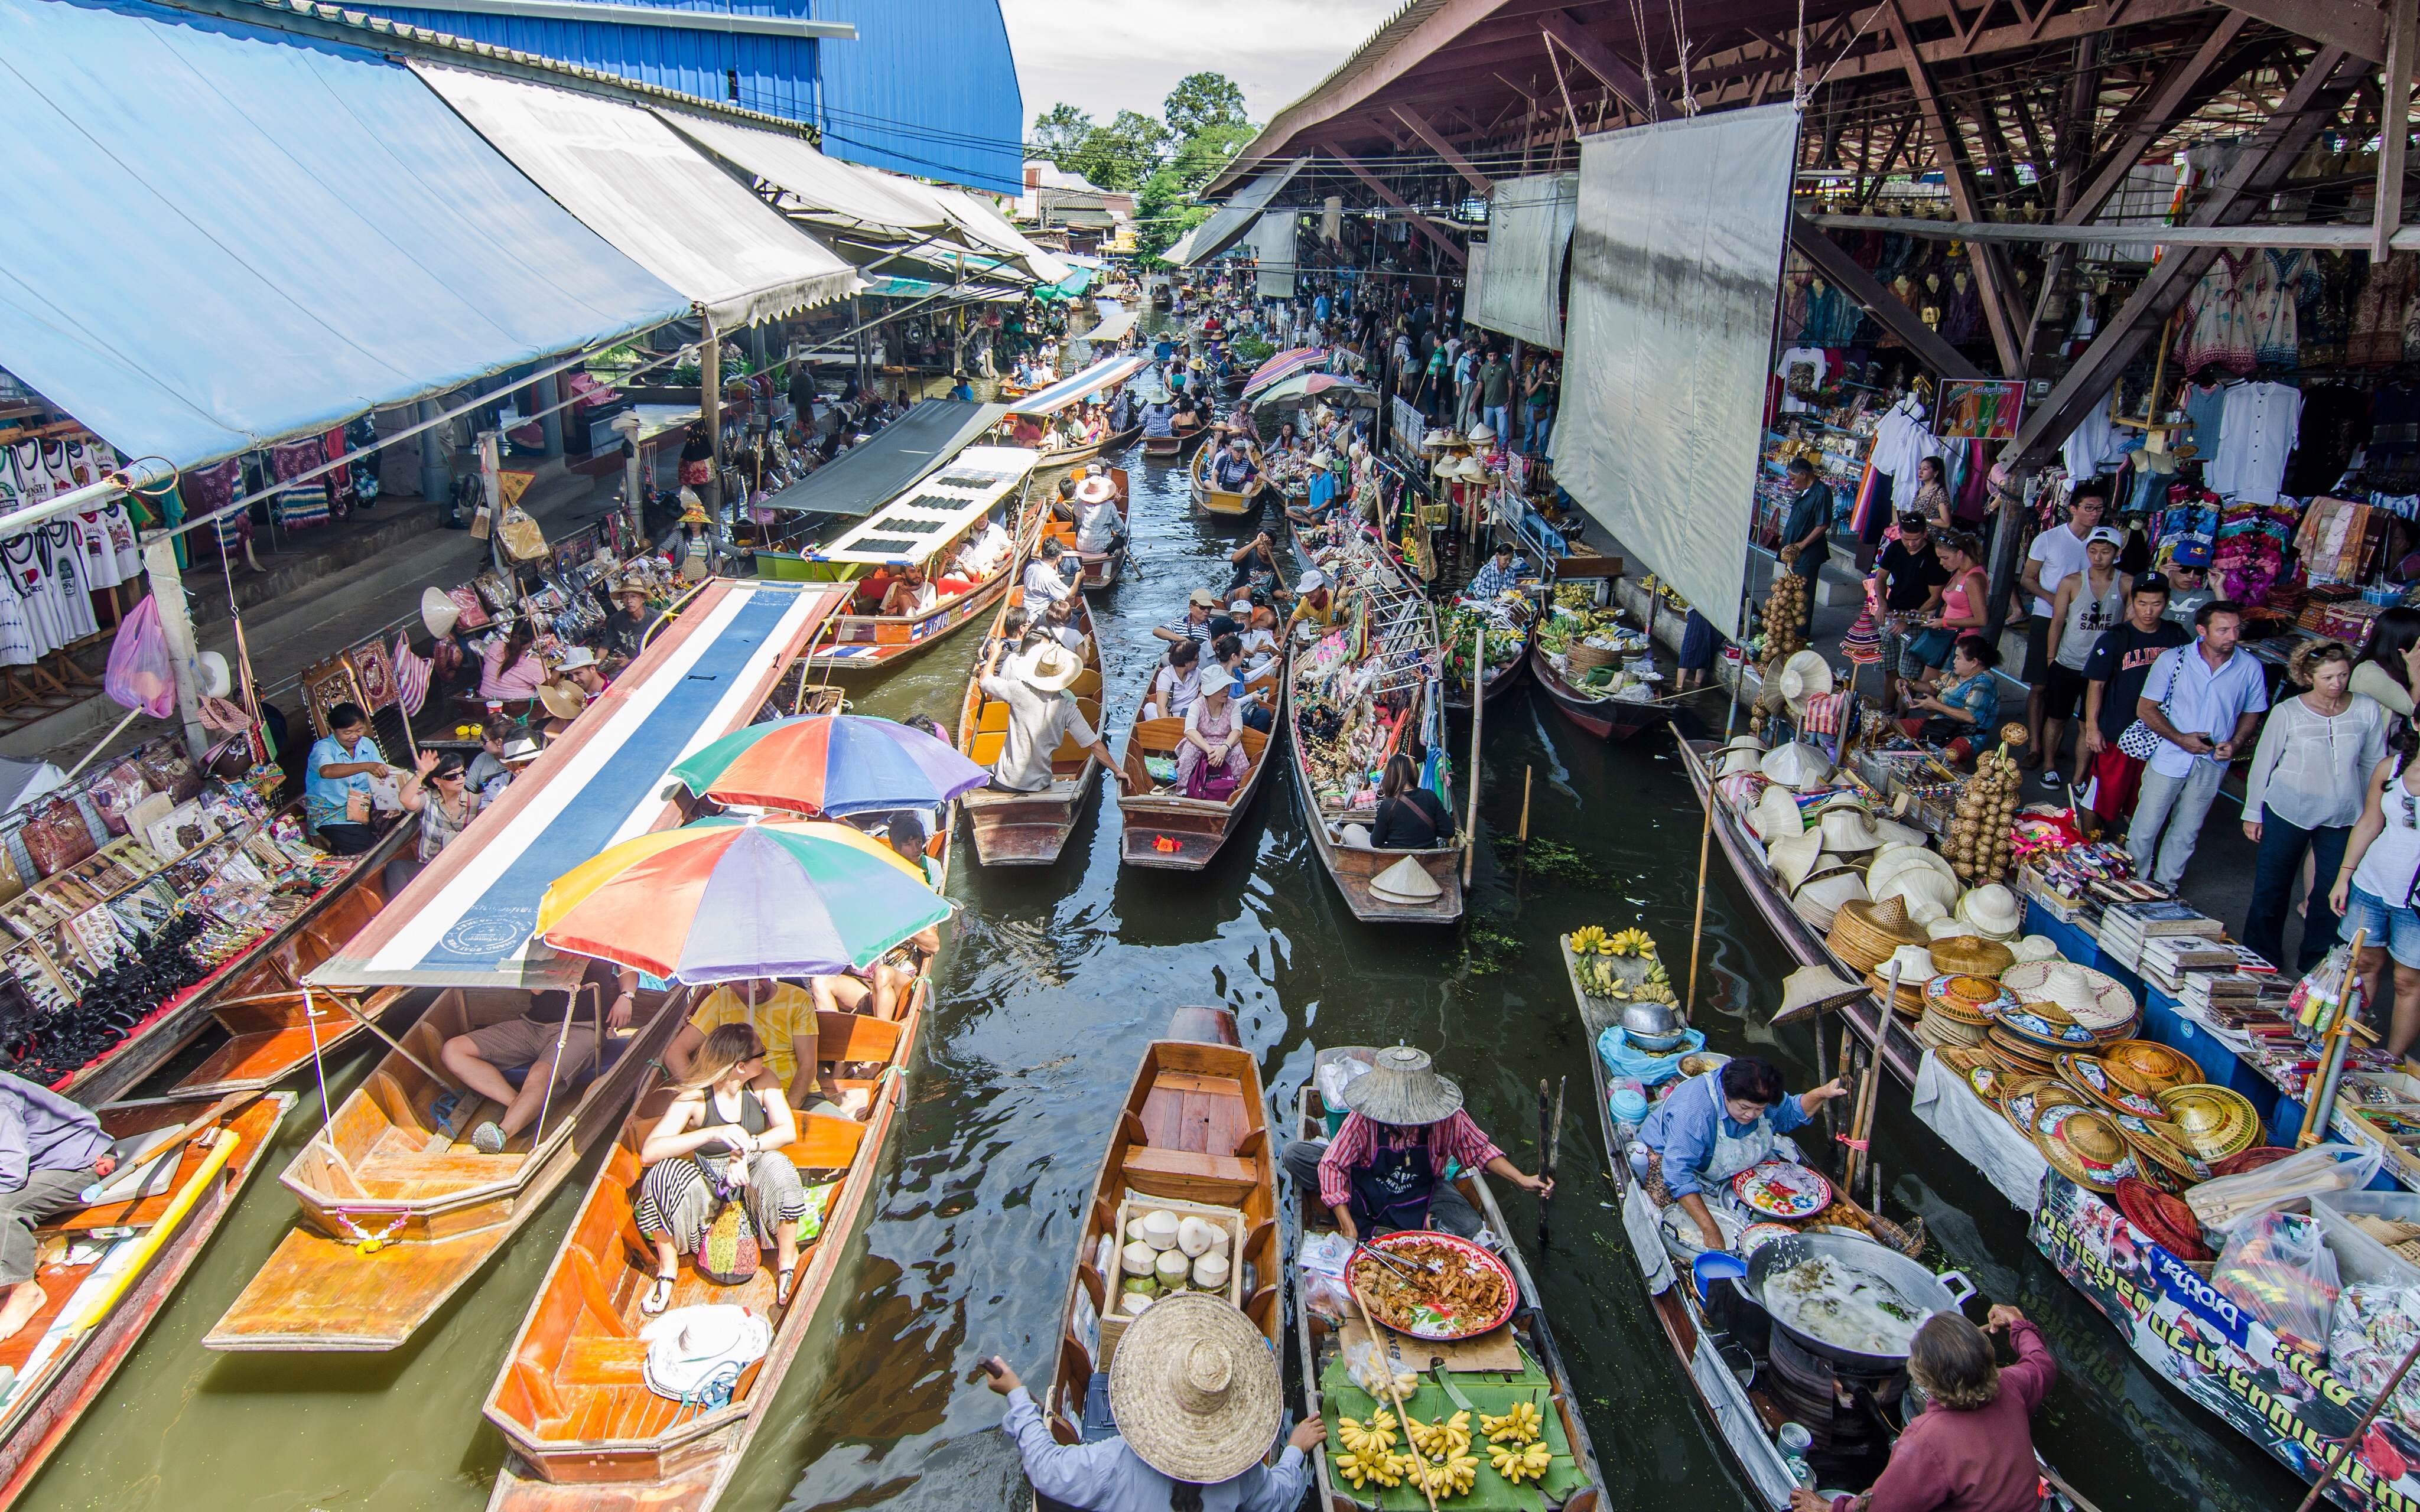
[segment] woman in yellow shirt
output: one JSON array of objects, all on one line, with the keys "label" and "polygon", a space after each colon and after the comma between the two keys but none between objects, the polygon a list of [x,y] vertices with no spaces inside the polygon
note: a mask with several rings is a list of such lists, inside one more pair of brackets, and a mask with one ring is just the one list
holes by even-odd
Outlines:
[{"label": "woman in yellow shirt", "polygon": [[838,1102],[838,1094],[822,1076],[817,1054],[818,1035],[814,1000],[806,988],[771,978],[721,984],[706,996],[664,1049],[663,1061],[675,1077],[685,1076],[694,1056],[711,1030],[728,1024],[745,1024],[755,1029],[766,1049],[766,1067],[781,1081],[792,1107],[806,1107],[819,1098]]}]

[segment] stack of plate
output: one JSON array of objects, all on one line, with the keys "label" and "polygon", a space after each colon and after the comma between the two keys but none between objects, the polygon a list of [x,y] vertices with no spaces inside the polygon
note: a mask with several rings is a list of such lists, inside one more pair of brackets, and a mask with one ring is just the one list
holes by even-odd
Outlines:
[{"label": "stack of plate", "polygon": [[2186,1152],[2209,1163],[2216,1163],[2251,1148],[2260,1136],[2259,1118],[2252,1103],[2237,1091],[2214,1084],[2195,1083],[2167,1088],[2155,1095],[2179,1143]]},{"label": "stack of plate", "polygon": [[2015,1008],[2015,998],[1996,982],[1986,977],[1947,972],[1925,984],[1923,1015],[1915,1031],[1918,1039],[1937,1049],[1951,1047],[1982,1048],[1987,1042],[1987,1032],[1993,1016],[2004,1008]]},{"label": "stack of plate", "polygon": [[1834,955],[1858,972],[1869,972],[1885,963],[1900,945],[1927,946],[1929,938],[1922,927],[1912,920],[1903,901],[1894,896],[1878,903],[1857,899],[1840,904],[1825,943]]}]

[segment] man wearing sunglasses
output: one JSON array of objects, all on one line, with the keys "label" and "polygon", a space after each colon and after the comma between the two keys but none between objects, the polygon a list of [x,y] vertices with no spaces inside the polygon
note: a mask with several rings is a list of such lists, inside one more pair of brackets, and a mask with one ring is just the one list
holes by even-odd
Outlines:
[{"label": "man wearing sunglasses", "polygon": [[2214,600],[2195,613],[2195,643],[2163,653],[2149,673],[2135,705],[2136,717],[2161,739],[2143,774],[2136,810],[2125,843],[2139,866],[2150,863],[2149,879],[2171,889],[2178,885],[2195,848],[2200,829],[2229,762],[2249,746],[2269,700],[2259,662],[2239,648],[2242,609],[2231,600]]}]

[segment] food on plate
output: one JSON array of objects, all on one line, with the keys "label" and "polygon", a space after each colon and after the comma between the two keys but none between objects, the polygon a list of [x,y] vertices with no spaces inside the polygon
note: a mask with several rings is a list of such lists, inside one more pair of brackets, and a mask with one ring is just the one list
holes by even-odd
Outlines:
[{"label": "food on plate", "polygon": [[1498,1260],[1466,1243],[1415,1232],[1388,1236],[1384,1242],[1385,1260],[1364,1250],[1348,1266],[1350,1282],[1359,1292],[1373,1319],[1384,1326],[1419,1336],[1455,1336],[1494,1325],[1507,1314],[1512,1298],[1508,1274]]}]

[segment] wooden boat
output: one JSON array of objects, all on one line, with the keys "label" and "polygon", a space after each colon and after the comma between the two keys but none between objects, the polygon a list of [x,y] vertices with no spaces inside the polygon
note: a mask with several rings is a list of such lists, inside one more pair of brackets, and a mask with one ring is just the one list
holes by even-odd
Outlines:
[{"label": "wooden boat", "polygon": [[[1083,566],[1083,588],[1088,591],[1102,589],[1114,585],[1126,555],[1124,545],[1114,551],[1105,553],[1078,551],[1076,525],[1045,509],[1040,526],[1045,536],[1059,540],[1065,552],[1074,554]],[[1122,522],[1130,518],[1129,477],[1125,469],[1110,468],[1105,471],[1116,488],[1116,507]]]},{"label": "wooden boat", "polygon": [[105,1198],[46,1221],[36,1231],[46,1305],[18,1333],[0,1344],[0,1364],[17,1372],[0,1409],[0,1508],[13,1504],[140,1340],[225,1217],[298,1098],[295,1094],[237,1092],[216,1099],[188,1096],[116,1103],[98,1111],[104,1130],[119,1142],[121,1167],[105,1185]]},{"label": "wooden boat", "polygon": [[1564,678],[1533,635],[1526,658],[1533,678],[1568,720],[1594,736],[1610,741],[1625,741],[1641,731],[1669,726],[1677,711],[1674,704],[1592,695]]},{"label": "wooden boat", "polygon": [[1099,440],[1066,448],[1042,451],[1036,466],[1037,472],[1090,462],[1104,455],[1112,455],[1124,450],[1140,436],[1141,426],[1140,422],[1124,429],[1107,433]]},{"label": "wooden boat", "polygon": [[[1538,1501],[1566,1512],[1599,1512],[1604,1480],[1580,1411],[1579,1400],[1550,1329],[1541,1295],[1516,1246],[1505,1237],[1497,1253],[1513,1275],[1518,1296],[1512,1319],[1495,1333],[1455,1347],[1458,1351],[1477,1346],[1517,1346],[1518,1355],[1508,1355],[1511,1365],[1532,1365],[1546,1383],[1545,1403],[1569,1446],[1573,1471],[1584,1481],[1559,1502]],[[1323,1415],[1322,1379],[1344,1346],[1344,1324],[1303,1305],[1297,1285],[1294,1320],[1306,1417]],[[1315,1051],[1313,1074],[1299,1090],[1294,1134],[1297,1139],[1329,1138],[1329,1109],[1318,1088],[1318,1069],[1342,1058],[1368,1060],[1374,1051],[1367,1047],[1331,1047]],[[1346,1512],[1378,1504],[1375,1486],[1356,1490],[1333,1472],[1328,1449],[1314,1453],[1317,1494],[1313,1504],[1323,1512]],[[1466,1170],[1456,1179],[1455,1186],[1499,1239],[1512,1232],[1483,1173]],[[1294,1196],[1298,1245],[1335,1232],[1334,1215],[1318,1200],[1317,1189],[1297,1183]],[[1435,1347],[1415,1338],[1394,1349],[1404,1368],[1415,1375],[1430,1369]],[[1483,1464],[1486,1445],[1481,1438],[1476,1447]]]},{"label": "wooden boat", "polygon": [[[1242,781],[1226,801],[1185,797],[1171,789],[1160,792],[1144,761],[1151,756],[1173,757],[1183,738],[1185,721],[1181,717],[1142,720],[1140,699],[1119,760],[1130,785],[1116,795],[1122,822],[1121,859],[1125,864],[1150,869],[1199,872],[1216,856],[1259,791],[1269,764],[1266,748],[1271,736],[1247,727],[1240,733],[1249,766]],[[1262,674],[1246,685],[1275,716],[1282,713],[1282,661],[1273,660]]]},{"label": "wooden boat", "polygon": [[837,1086],[866,1090],[872,1103],[865,1120],[798,1113],[799,1138],[784,1150],[810,1186],[835,1181],[814,1239],[802,1238],[790,1302],[776,1306],[774,1259],[768,1251],[754,1276],[736,1287],[718,1286],[685,1265],[670,1306],[737,1304],[774,1323],[768,1352],[741,1374],[727,1404],[707,1408],[655,1394],[644,1381],[646,1318],[639,1304],[652,1287],[655,1257],[638,1239],[632,1212],[641,1176],[640,1147],[675,1094],[659,1069],[651,1069],[644,1090],[592,1183],[483,1403],[483,1415],[502,1432],[510,1452],[488,1502],[490,1512],[707,1512],[729,1484],[830,1289],[869,1201],[883,1149],[905,1099],[905,1078],[927,1004],[929,983],[920,982],[895,1023],[865,1014],[818,1013],[819,1046],[837,1061],[879,1068],[869,1079],[842,1078]]},{"label": "wooden boat", "polygon": [[[995,509],[1016,501],[1010,514],[1017,517],[1039,455],[1026,448],[970,447],[826,547],[800,557],[798,570],[805,581],[844,583],[858,580],[878,567],[916,563],[934,571]],[[812,669],[827,673],[879,671],[919,654],[994,607],[1015,578],[1018,563],[1011,563],[966,591],[939,600],[924,615],[906,616],[851,613],[837,616],[808,661]]]},{"label": "wooden boat", "polygon": [[[1053,779],[1048,788],[1029,794],[980,788],[958,800],[969,821],[979,864],[989,866],[1044,866],[1057,861],[1093,790],[1099,756],[1068,741],[1053,754]],[[992,645],[1001,640],[1007,610],[1023,606],[1022,585],[1011,589],[983,647],[978,650],[957,728],[960,751],[986,768],[999,760],[1008,728],[1008,705],[985,696],[980,675]],[[1086,636],[1085,670],[1069,690],[1089,728],[1099,731],[1102,685],[1101,655],[1089,609],[1080,594],[1076,599],[1076,621]]]},{"label": "wooden boat", "polygon": [[[1526,627],[1523,652],[1504,664],[1487,669],[1481,680],[1481,695],[1491,711],[1523,681],[1527,674],[1529,656],[1535,648],[1535,621]],[[1466,682],[1450,676],[1442,680],[1441,690],[1445,707],[1450,714],[1467,716],[1471,708],[1470,689]]]},{"label": "wooden boat", "polygon": [[360,857],[309,907],[237,956],[54,1089],[85,1105],[99,1106],[116,1099],[189,1046],[215,1032],[224,1041],[167,1090],[199,1097],[270,1087],[297,1070],[311,1057],[310,1032],[315,1027],[322,1053],[362,1032],[363,1018],[382,1015],[405,995],[399,990],[359,995],[316,993],[307,1010],[300,981],[379,914],[386,901],[383,869],[417,835],[416,825],[400,824]]},{"label": "wooden boat", "polygon": [[302,1206],[305,1224],[291,1230],[202,1343],[220,1350],[380,1351],[399,1346],[534,1215],[577,1164],[617,1126],[646,1066],[677,1028],[688,996],[644,994],[630,1030],[607,1045],[605,1062],[577,1084],[563,1086],[540,1130],[524,1131],[496,1155],[479,1153],[467,1142],[470,1132],[502,1109],[433,1075],[444,1040],[521,1016],[528,1003],[517,995],[446,989],[387,1054],[279,1178]]},{"label": "wooden boat", "polygon": [[[1258,486],[1247,493],[1218,488],[1210,478],[1210,465],[1213,459],[1213,449],[1205,447],[1196,454],[1190,469],[1192,503],[1197,510],[1220,517],[1242,518],[1259,514],[1264,488]],[[1251,453],[1257,462],[1258,453],[1256,447]]]},{"label": "wooden boat", "polygon": [[1232,1014],[1218,1009],[1181,1009],[1167,1037],[1153,1041],[1145,1050],[1108,1148],[1078,1236],[1048,1388],[1038,1400],[1057,1443],[1079,1443],[1086,1393],[1094,1372],[1109,1369],[1120,1330],[1118,1254],[1123,1242],[1119,1216],[1130,1195],[1161,1203],[1231,1210],[1241,1214],[1241,1242],[1232,1245],[1231,1296],[1283,1359],[1280,1286],[1285,1260],[1278,1218],[1276,1153],[1258,1067],[1251,1053],[1238,1046]]},{"label": "wooden boat", "polygon": [[1211,427],[1206,424],[1198,424],[1188,427],[1182,427],[1166,437],[1142,437],[1143,453],[1146,456],[1165,459],[1180,457],[1210,433]]}]

